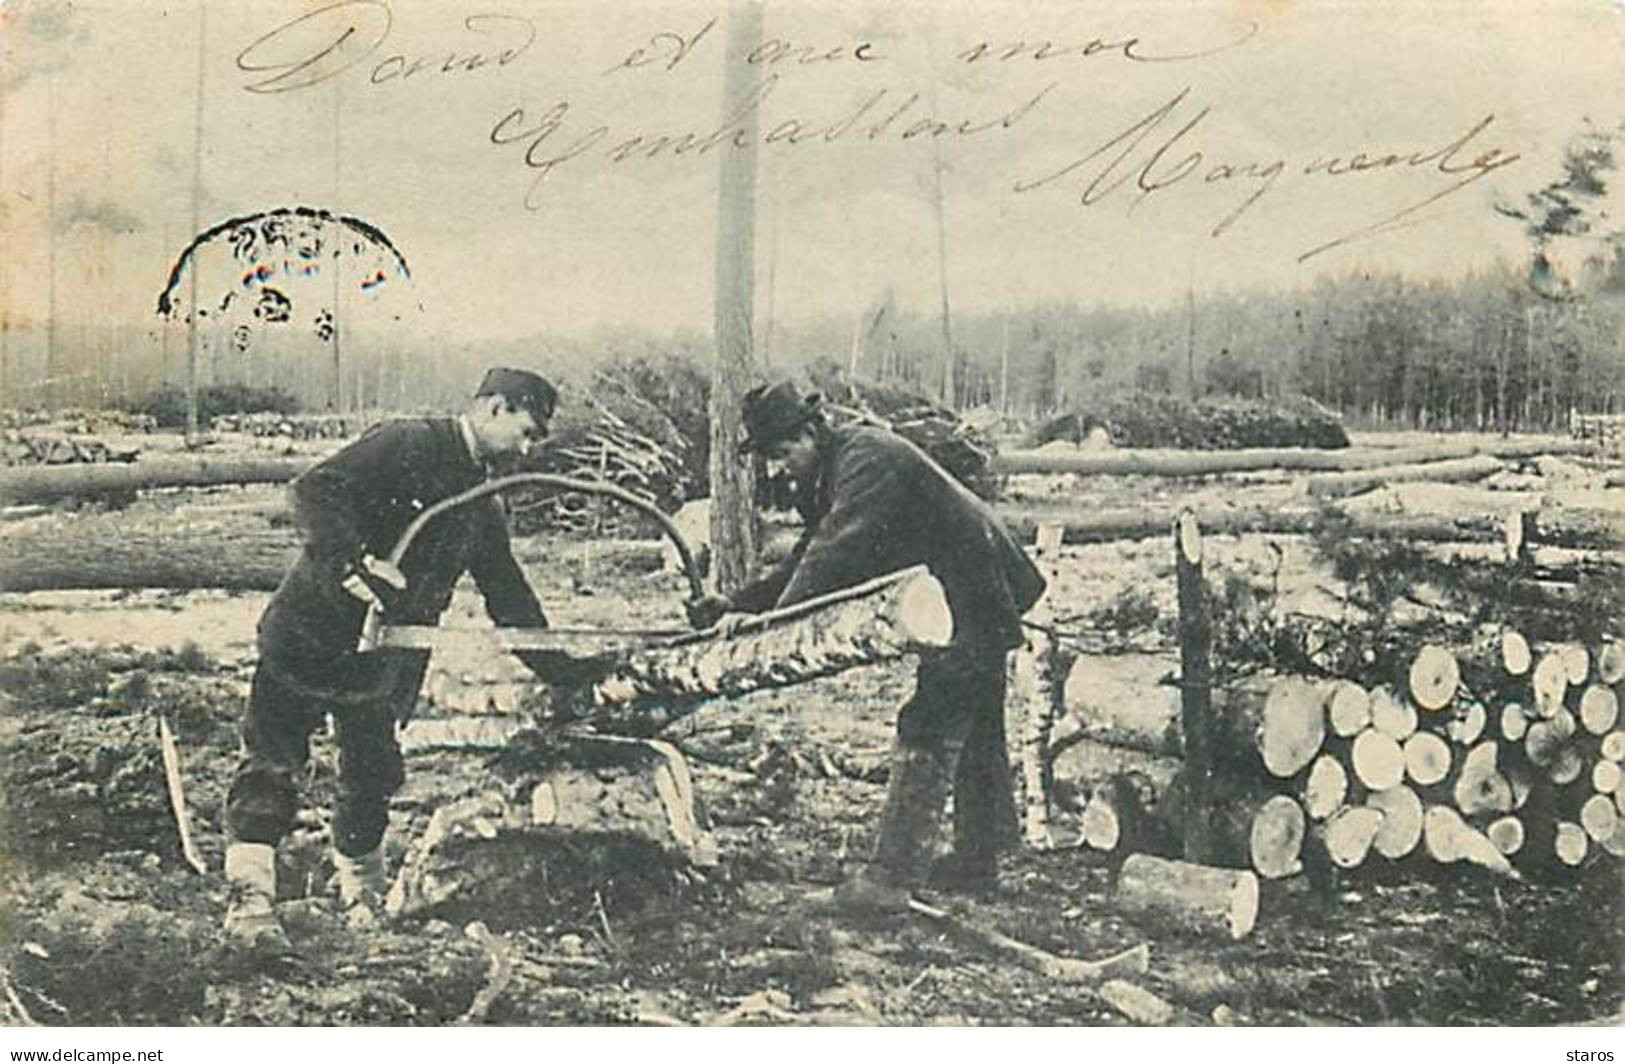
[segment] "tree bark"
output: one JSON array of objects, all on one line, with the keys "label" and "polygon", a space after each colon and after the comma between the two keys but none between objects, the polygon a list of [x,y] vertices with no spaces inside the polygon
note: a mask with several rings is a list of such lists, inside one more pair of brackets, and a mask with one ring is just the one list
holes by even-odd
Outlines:
[{"label": "tree bark", "polygon": [[0,469],[0,505],[48,502],[66,498],[130,493],[161,488],[202,487],[235,484],[286,483],[314,463],[310,459],[251,457],[175,457],[145,458],[134,463],[15,467]]},{"label": "tree bark", "polygon": [[177,521],[171,529],[149,522],[131,522],[116,513],[41,521],[0,534],[0,591],[30,591],[55,589],[138,588],[273,590],[297,556],[299,544],[292,530],[267,528],[251,529],[200,526]]},{"label": "tree bark", "polygon": [[[1262,534],[1309,535],[1329,518],[1343,523],[1351,535],[1436,543],[1504,543],[1504,519],[1491,513],[1455,517],[1421,514],[1344,513],[1334,510],[1303,510],[1210,508],[1195,511],[1198,522],[1211,535]],[[1091,510],[1026,502],[997,503],[995,511],[1016,534],[1031,541],[1040,523],[1060,522],[1065,543],[1072,544],[1150,538],[1163,535],[1177,514],[1152,508],[1120,510]],[[1625,516],[1608,511],[1570,507],[1529,514],[1525,530],[1530,543],[1575,548],[1614,548],[1625,542]]]},{"label": "tree bark", "polygon": [[1212,744],[1215,740],[1210,689],[1212,670],[1210,658],[1212,635],[1201,565],[1201,532],[1193,515],[1185,512],[1174,522],[1174,548],[1179,613],[1178,628],[1181,658],[1181,723],[1185,761],[1184,858],[1197,863],[1212,861],[1212,846],[1207,823],[1213,779]]},{"label": "tree bark", "polygon": [[1481,455],[1473,457],[1410,465],[1394,465],[1350,472],[1321,474],[1307,478],[1306,489],[1310,495],[1319,498],[1335,498],[1353,495],[1388,484],[1410,482],[1453,483],[1483,479],[1501,470],[1501,464],[1496,458]]},{"label": "tree bark", "polygon": [[714,503],[710,522],[717,589],[729,595],[748,583],[755,550],[754,466],[740,454],[741,396],[753,377],[754,235],[756,155],[758,108],[750,105],[752,95],[760,92],[759,68],[746,61],[762,40],[762,7],[756,0],[738,0],[729,12],[724,74],[723,121],[739,124],[738,144],[729,144],[719,157],[718,204],[715,256],[714,324],[716,351],[710,401],[710,493]]},{"label": "tree bark", "polygon": [[738,695],[765,688],[782,687],[833,674],[849,667],[894,659],[919,648],[945,646],[952,636],[952,619],[940,583],[920,566],[792,606],[747,619],[731,637],[723,638],[713,629],[625,653],[615,664],[609,676],[592,687],[586,717],[622,733],[651,732],[686,714],[699,700]]}]

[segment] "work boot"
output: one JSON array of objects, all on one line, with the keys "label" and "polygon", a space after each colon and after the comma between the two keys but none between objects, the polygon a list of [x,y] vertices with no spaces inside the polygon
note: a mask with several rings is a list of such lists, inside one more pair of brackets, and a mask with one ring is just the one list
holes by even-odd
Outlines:
[{"label": "work boot", "polygon": [[878,824],[872,861],[841,884],[834,893],[837,904],[855,911],[886,912],[906,910],[911,891],[922,884],[937,843],[937,835],[952,777],[956,751],[947,745],[917,745],[900,741],[894,746],[886,799]]},{"label": "work boot", "polygon": [[376,848],[361,857],[351,857],[334,852],[335,878],[341,904],[347,923],[353,930],[375,925],[385,911],[384,900],[389,890],[381,848]]},{"label": "work boot", "polygon": [[228,845],[225,856],[225,873],[229,888],[227,910],[224,921],[225,934],[232,945],[248,953],[268,959],[284,958],[295,955],[293,949],[278,919],[275,909],[275,848],[268,844],[234,842]]}]

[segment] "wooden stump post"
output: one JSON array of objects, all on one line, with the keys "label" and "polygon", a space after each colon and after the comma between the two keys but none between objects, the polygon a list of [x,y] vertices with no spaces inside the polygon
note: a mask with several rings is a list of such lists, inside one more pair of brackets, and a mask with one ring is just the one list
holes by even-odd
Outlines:
[{"label": "wooden stump post", "polygon": [[1212,847],[1208,808],[1212,777],[1211,734],[1211,630],[1201,566],[1202,538],[1194,514],[1185,510],[1174,523],[1174,550],[1178,585],[1179,633],[1181,660],[1181,720],[1186,768],[1184,857],[1190,862],[1203,863],[1209,861]]},{"label": "wooden stump post", "polygon": [[[1013,769],[1023,840],[1028,846],[1043,849],[1052,845],[1049,824],[1049,769],[1047,753],[1062,684],[1057,645],[1050,631],[1054,611],[1047,594],[1029,611],[1024,643],[1012,655],[1009,668],[1009,696],[1006,701],[1005,734],[1010,763]],[[1051,587],[1056,582],[1062,527],[1058,522],[1039,526],[1035,556]]]}]

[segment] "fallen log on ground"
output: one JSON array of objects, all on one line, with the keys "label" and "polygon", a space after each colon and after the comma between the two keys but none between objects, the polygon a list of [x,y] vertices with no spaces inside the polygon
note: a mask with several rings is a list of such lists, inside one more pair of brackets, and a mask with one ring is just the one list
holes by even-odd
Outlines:
[{"label": "fallen log on ground", "polygon": [[1316,475],[1307,479],[1306,488],[1310,495],[1319,498],[1334,498],[1354,495],[1386,484],[1408,482],[1452,483],[1482,479],[1501,470],[1502,464],[1494,457],[1480,456],[1420,464],[1384,466],[1360,471]]},{"label": "fallen log on ground", "polygon": [[1393,449],[1327,450],[1284,448],[1263,448],[1222,451],[1133,450],[1073,452],[1058,450],[1004,450],[989,459],[988,472],[996,475],[1034,474],[1195,476],[1276,469],[1314,471],[1352,471],[1408,464],[1433,463],[1481,456],[1519,458],[1542,454],[1580,454],[1594,452],[1594,445],[1578,441],[1488,440]]},{"label": "fallen log on ground", "polygon": [[[1335,521],[1351,536],[1438,543],[1506,543],[1506,516],[1496,513],[1460,515],[1389,513],[1211,507],[1194,512],[1205,535],[1275,534],[1280,535],[1310,535],[1328,521]],[[1177,515],[1176,511],[1151,508],[1104,510],[1023,501],[998,503],[994,509],[1017,536],[1031,541],[1041,524],[1060,523],[1065,544],[1081,544],[1163,536]],[[1608,510],[1572,507],[1552,507],[1525,514],[1523,536],[1529,544],[1588,549],[1610,549],[1625,543],[1625,514]]]},{"label": "fallen log on ground", "polygon": [[139,588],[274,590],[298,553],[298,539],[291,529],[224,527],[177,522],[170,528],[154,522],[121,521],[118,513],[79,517],[52,517],[0,533],[0,590],[13,592],[70,589]]},{"label": "fallen log on ground", "polygon": [[174,457],[144,459],[133,463],[23,467],[0,469],[0,505],[48,502],[65,498],[128,493],[163,488],[199,487],[235,484],[287,483],[314,462],[307,458],[227,457]]},{"label": "fallen log on ground", "polygon": [[1258,878],[1250,871],[1213,867],[1135,853],[1127,858],[1121,869],[1113,901],[1129,916],[1151,923],[1156,930],[1170,928],[1189,934],[1238,940],[1247,936],[1256,922],[1259,898]]}]

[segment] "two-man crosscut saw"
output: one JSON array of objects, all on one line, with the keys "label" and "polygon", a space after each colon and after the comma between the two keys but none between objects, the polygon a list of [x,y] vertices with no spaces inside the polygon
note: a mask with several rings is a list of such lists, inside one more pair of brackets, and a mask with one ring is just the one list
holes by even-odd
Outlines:
[{"label": "two-man crosscut saw", "polygon": [[[579,656],[591,656],[681,639],[693,633],[688,629],[617,630],[515,627],[498,629],[495,633],[446,629],[431,625],[388,625],[378,605],[370,605],[357,646],[361,652],[383,649],[441,649],[468,644],[514,651],[558,651]],[[703,597],[704,587],[693,553],[671,518],[645,499],[614,484],[544,473],[517,473],[487,481],[426,507],[405,529],[386,560],[398,567],[416,538],[432,520],[453,509],[514,487],[539,486],[610,497],[631,506],[655,521],[676,548],[693,598]],[[394,661],[377,690],[387,690],[393,679]]]}]

